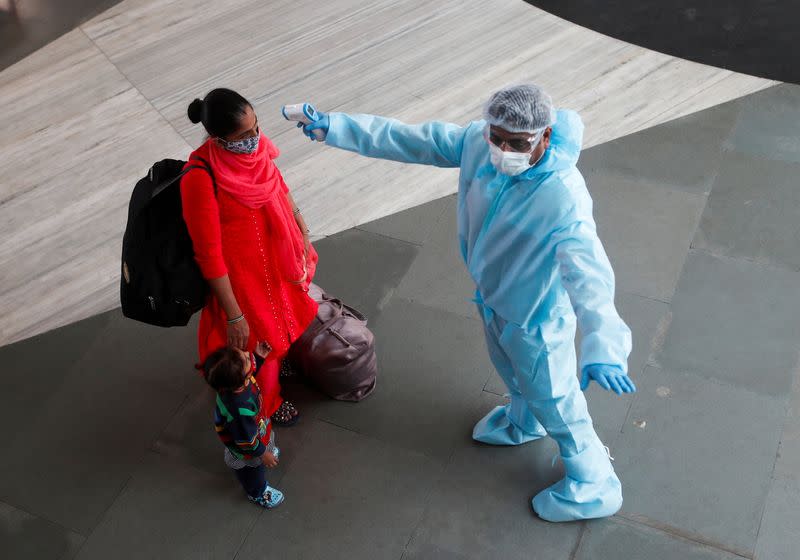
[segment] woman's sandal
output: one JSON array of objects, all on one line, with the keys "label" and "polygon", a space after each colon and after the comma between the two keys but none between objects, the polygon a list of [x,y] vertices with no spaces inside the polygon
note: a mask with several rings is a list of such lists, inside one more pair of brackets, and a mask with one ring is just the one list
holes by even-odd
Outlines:
[{"label": "woman's sandal", "polygon": [[288,401],[283,401],[283,402],[271,417],[271,421],[277,426],[286,427],[296,424],[299,419],[300,415],[299,413],[292,403]]}]

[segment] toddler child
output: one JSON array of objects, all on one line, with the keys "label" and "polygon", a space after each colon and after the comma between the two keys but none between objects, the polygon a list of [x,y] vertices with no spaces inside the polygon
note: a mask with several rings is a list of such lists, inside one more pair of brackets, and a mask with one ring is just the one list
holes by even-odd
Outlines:
[{"label": "toddler child", "polygon": [[225,446],[225,462],[232,469],[251,501],[267,509],[277,507],[284,499],[284,494],[266,483],[266,468],[274,468],[278,463],[279,450],[275,445],[269,417],[261,412],[261,392],[254,376],[263,364],[271,349],[266,342],[259,342],[254,354],[230,347],[222,347],[210,354],[203,365],[204,379],[217,392],[214,422],[217,434]]}]

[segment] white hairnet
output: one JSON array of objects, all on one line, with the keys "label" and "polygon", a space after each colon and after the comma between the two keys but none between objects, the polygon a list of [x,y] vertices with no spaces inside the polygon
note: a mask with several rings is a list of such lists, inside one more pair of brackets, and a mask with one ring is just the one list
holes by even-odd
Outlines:
[{"label": "white hairnet", "polygon": [[483,116],[488,123],[502,128],[509,132],[534,132],[553,125],[556,120],[556,112],[551,97],[541,88],[533,84],[520,84],[504,88],[492,94],[484,107]]}]

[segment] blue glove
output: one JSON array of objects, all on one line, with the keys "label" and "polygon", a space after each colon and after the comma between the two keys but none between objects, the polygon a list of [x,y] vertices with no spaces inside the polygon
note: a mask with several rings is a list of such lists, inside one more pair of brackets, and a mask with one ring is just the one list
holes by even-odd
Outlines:
[{"label": "blue glove", "polygon": [[619,366],[615,366],[600,364],[591,364],[583,368],[581,383],[581,390],[585,391],[593,379],[605,390],[612,390],[619,395],[626,393],[632,393],[636,391],[636,387],[628,376]]},{"label": "blue glove", "polygon": [[316,112],[317,120],[305,126],[301,123],[296,124],[298,128],[302,127],[304,134],[312,140],[317,140],[313,133],[313,131],[318,129],[323,131],[327,136],[330,124],[330,120],[327,113],[320,112]]}]

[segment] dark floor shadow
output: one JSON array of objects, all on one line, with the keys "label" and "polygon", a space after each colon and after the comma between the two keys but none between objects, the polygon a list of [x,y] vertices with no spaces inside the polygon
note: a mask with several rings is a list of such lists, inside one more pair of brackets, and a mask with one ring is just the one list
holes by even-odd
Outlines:
[{"label": "dark floor shadow", "polygon": [[0,70],[7,68],[20,60],[118,3],[121,0],[7,0],[0,8]]},{"label": "dark floor shadow", "polygon": [[525,0],[530,4],[577,24],[624,41],[681,58],[760,77],[800,84],[800,55],[795,47],[796,23],[800,14],[800,3],[771,0],[678,0],[671,2],[644,0],[633,2],[621,0],[576,0],[569,2],[557,0]]}]

